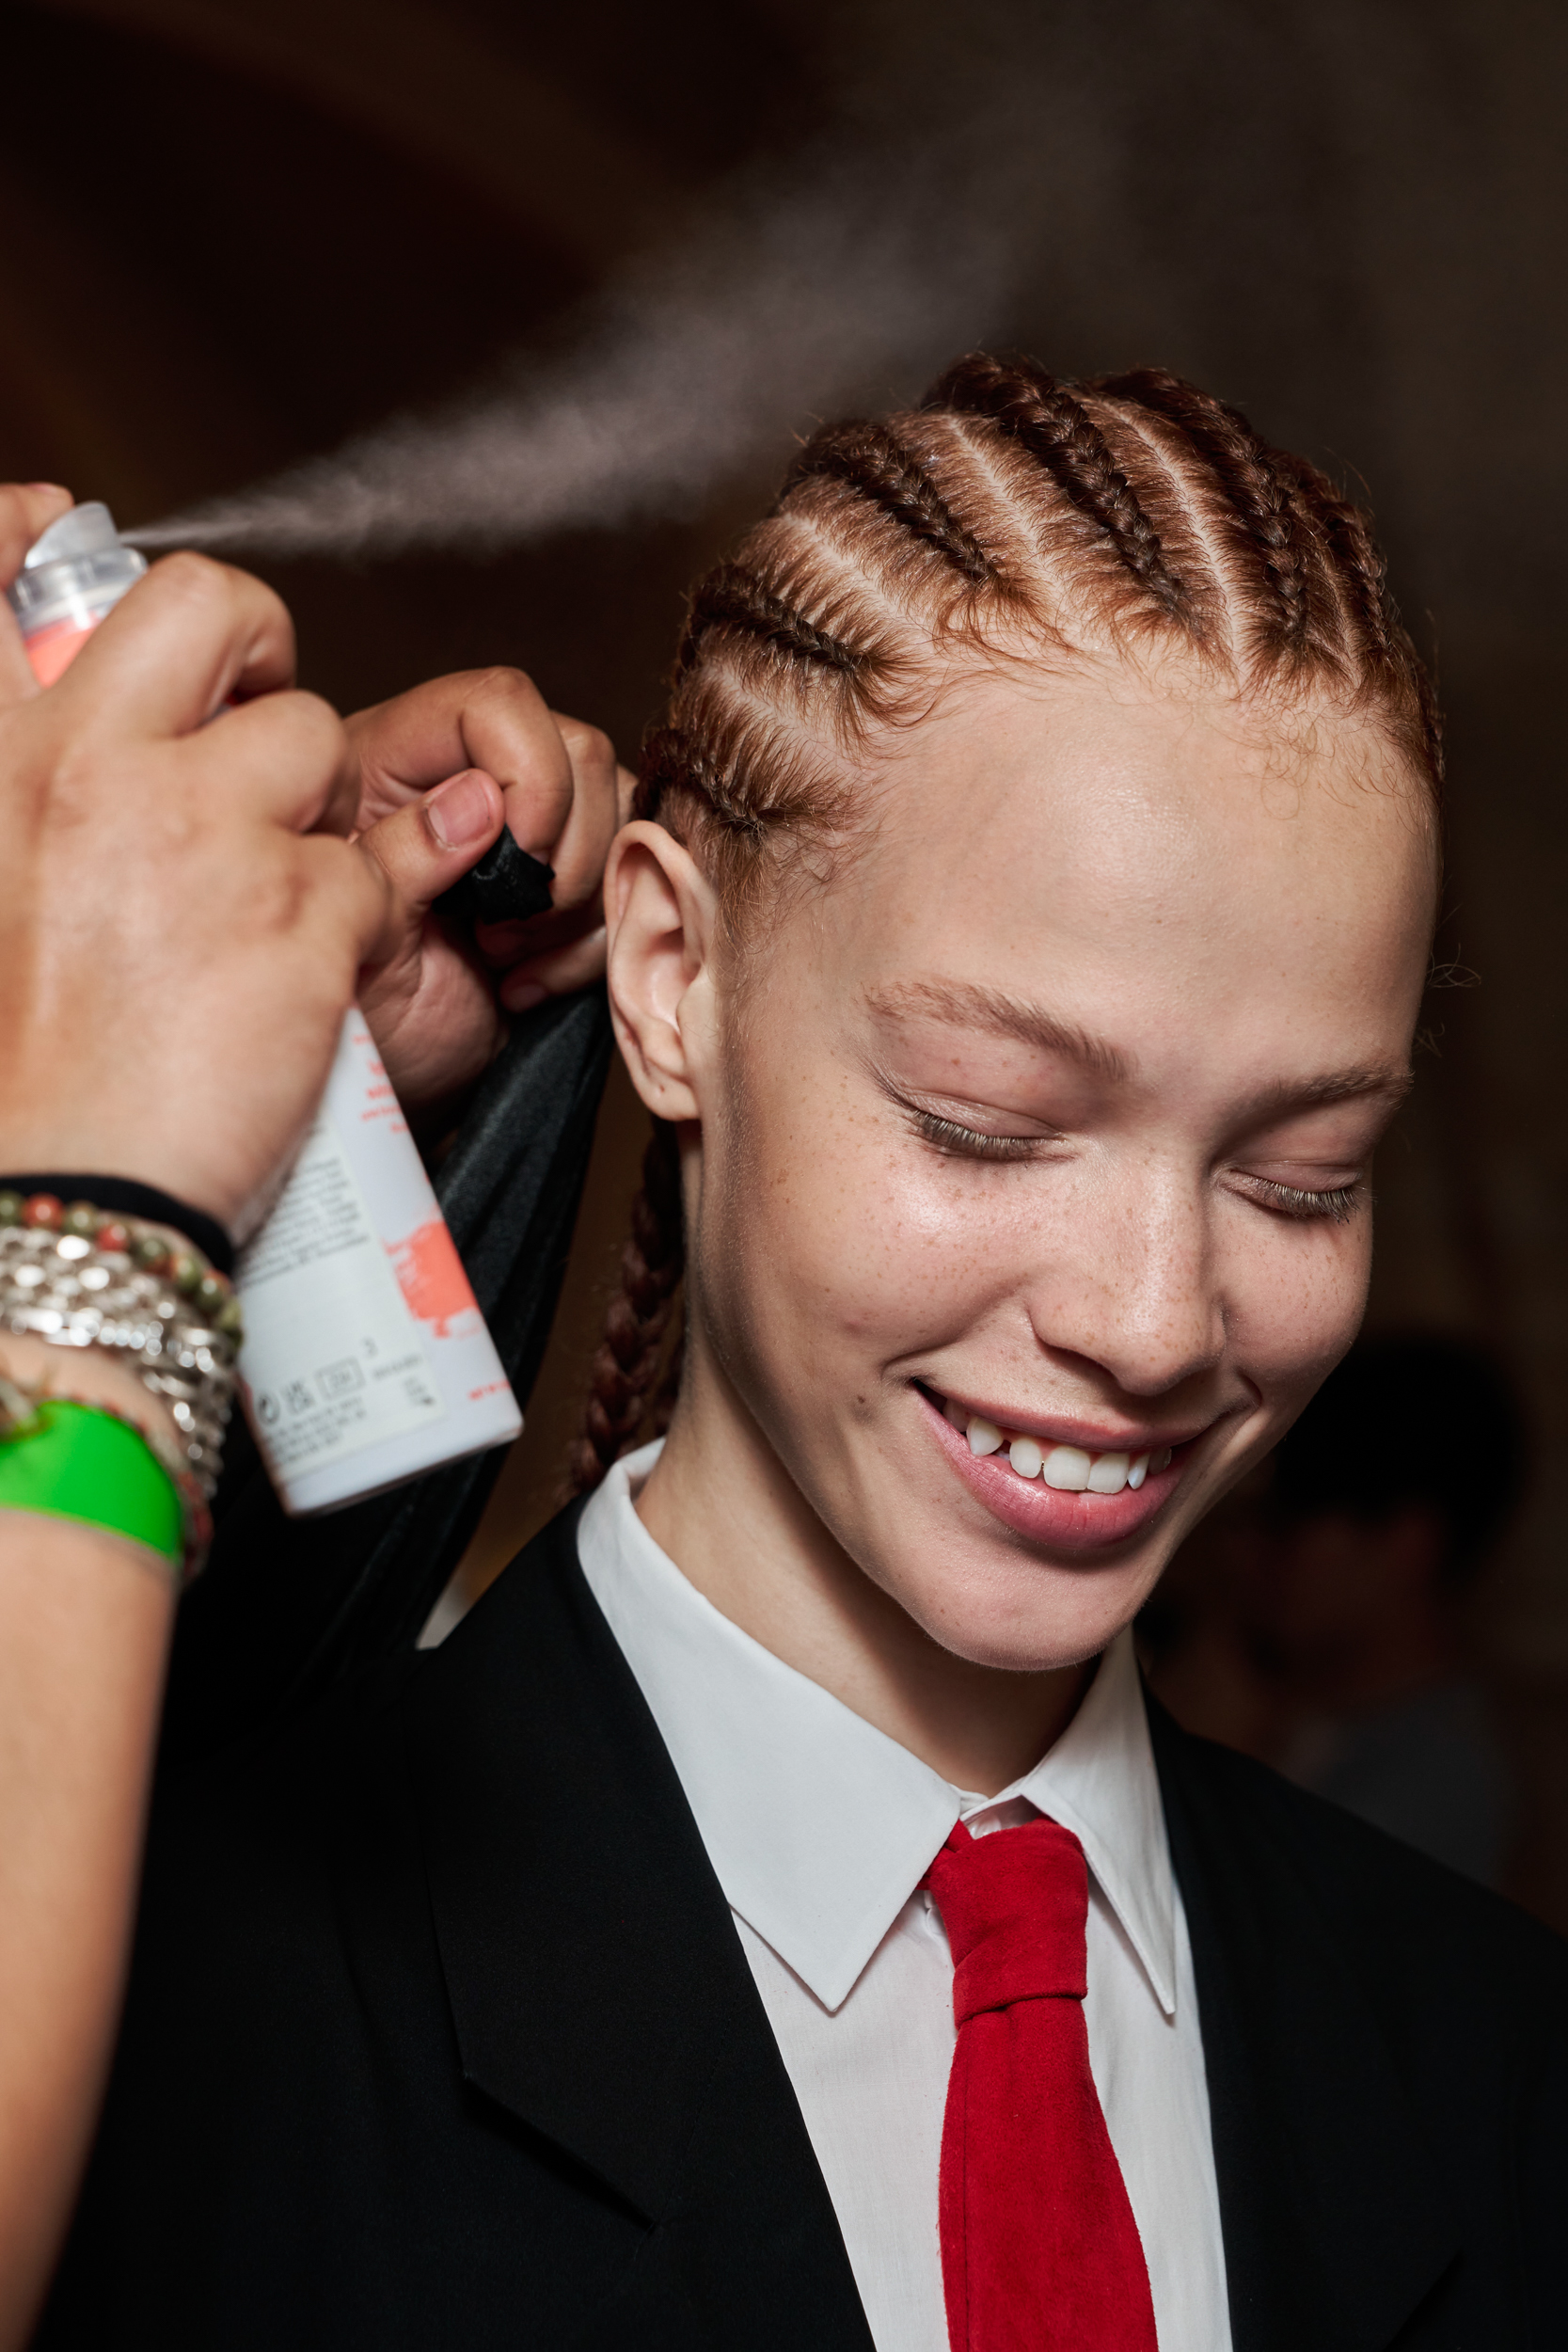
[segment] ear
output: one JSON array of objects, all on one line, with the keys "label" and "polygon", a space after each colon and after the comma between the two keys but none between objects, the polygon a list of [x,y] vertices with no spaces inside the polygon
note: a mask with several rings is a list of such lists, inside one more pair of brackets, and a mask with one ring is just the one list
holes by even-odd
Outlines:
[{"label": "ear", "polygon": [[701,1120],[702,1077],[709,1067],[715,1023],[711,959],[718,925],[717,898],[688,851],[662,827],[640,819],[624,828],[612,845],[605,880],[609,993],[616,1034],[635,1088],[656,1117],[676,1122]]}]

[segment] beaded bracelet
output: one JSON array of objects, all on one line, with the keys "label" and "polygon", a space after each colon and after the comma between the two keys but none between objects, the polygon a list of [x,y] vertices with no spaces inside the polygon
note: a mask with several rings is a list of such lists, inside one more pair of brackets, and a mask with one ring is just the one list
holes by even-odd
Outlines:
[{"label": "beaded bracelet", "polygon": [[0,1508],[72,1520],[120,1536],[153,1554],[179,1582],[189,1581],[203,1562],[212,1529],[206,1505],[187,1470],[170,1462],[155,1435],[103,1403],[34,1390],[0,1375]]},{"label": "beaded bracelet", "polygon": [[67,1205],[50,1194],[23,1195],[0,1190],[0,1327],[62,1346],[101,1348],[135,1367],[147,1390],[166,1402],[184,1450],[179,1478],[193,1481],[204,1512],[221,1470],[221,1450],[235,1389],[243,1320],[230,1282],[176,1232],[144,1220],[118,1216],[83,1200]]}]

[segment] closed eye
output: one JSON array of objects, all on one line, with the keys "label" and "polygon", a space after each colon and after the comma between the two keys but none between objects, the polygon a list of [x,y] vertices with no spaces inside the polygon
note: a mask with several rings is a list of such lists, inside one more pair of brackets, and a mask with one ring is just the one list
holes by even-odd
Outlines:
[{"label": "closed eye", "polygon": [[944,1155],[992,1161],[1016,1162],[1037,1156],[1041,1147],[1060,1140],[1052,1135],[1014,1136],[987,1133],[906,1102],[903,1105],[917,1135]]},{"label": "closed eye", "polygon": [[1367,1195],[1360,1178],[1345,1185],[1319,1190],[1292,1186],[1256,1175],[1242,1173],[1237,1178],[1253,1200],[1276,1215],[1301,1221],[1326,1218],[1345,1223],[1365,1205]]}]

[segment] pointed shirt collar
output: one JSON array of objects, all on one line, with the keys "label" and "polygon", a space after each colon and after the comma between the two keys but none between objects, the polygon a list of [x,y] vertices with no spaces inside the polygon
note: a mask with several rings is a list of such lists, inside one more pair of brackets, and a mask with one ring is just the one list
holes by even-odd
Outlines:
[{"label": "pointed shirt collar", "polygon": [[1021,1796],[1079,1836],[1097,1887],[1118,1919],[1165,2014],[1175,2010],[1175,1893],[1163,1810],[1130,1630],[1113,1641],[1072,1723],[1032,1772],[992,1799],[966,1793],[732,1624],[690,1584],[641,1522],[631,1497],[658,1456],[656,1444],[616,1464],[583,1513],[578,1540],[584,1575],[641,1690],[674,1765],[727,1902],[832,2011],[845,2000],[958,1820]]}]

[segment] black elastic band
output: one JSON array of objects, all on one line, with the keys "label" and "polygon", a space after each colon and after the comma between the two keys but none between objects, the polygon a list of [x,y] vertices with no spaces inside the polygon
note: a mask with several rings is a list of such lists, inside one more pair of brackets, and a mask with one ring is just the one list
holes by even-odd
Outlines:
[{"label": "black elastic band", "polygon": [[68,1205],[76,1200],[87,1200],[99,1209],[173,1228],[207,1258],[213,1266],[228,1278],[232,1276],[235,1253],[232,1242],[223,1227],[210,1216],[158,1190],[135,1181],[99,1174],[53,1174],[0,1175],[0,1189],[9,1189],[24,1197],[40,1193],[53,1195]]}]

